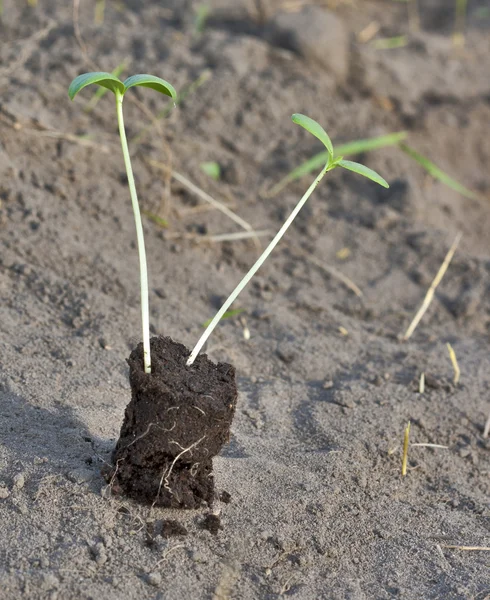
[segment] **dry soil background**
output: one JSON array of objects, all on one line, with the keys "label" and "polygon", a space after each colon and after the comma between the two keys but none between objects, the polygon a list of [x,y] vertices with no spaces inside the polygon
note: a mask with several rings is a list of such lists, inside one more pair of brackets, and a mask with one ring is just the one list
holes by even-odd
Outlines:
[{"label": "dry soil background", "polygon": [[[380,0],[341,2],[328,13],[322,2],[300,14],[260,13],[260,3],[216,2],[202,34],[195,27],[197,3],[180,0],[107,2],[104,24],[93,24],[94,1],[82,2],[75,30],[71,2],[40,0],[36,9],[19,0],[4,0],[0,35],[0,599],[70,599],[327,598],[482,599],[490,596],[490,552],[457,550],[450,546],[490,546],[490,440],[482,438],[490,397],[490,199],[490,36],[486,2],[470,2],[466,49],[455,52],[451,42],[451,10],[446,0],[421,2],[423,29],[402,49],[382,51],[358,40],[358,33],[375,21],[381,38],[408,32],[404,4]],[[382,150],[360,157],[392,183],[388,192],[353,174],[334,172],[318,189],[277,251],[239,300],[251,337],[246,341],[240,319],[225,321],[210,340],[209,357],[236,364],[240,393],[231,442],[215,462],[216,485],[222,499],[211,508],[183,513],[141,507],[111,495],[100,473],[115,444],[129,395],[125,358],[140,338],[138,268],[134,228],[117,134],[113,101],[108,95],[88,114],[89,90],[70,104],[65,90],[74,75],[96,68],[110,71],[125,60],[127,73],[150,72],[171,81],[179,91],[200,77],[202,85],[156,126],[149,117],[166,108],[166,100],[149,90],[137,91],[124,104],[140,197],[146,210],[168,218],[167,230],[146,218],[153,330],[191,346],[218,305],[258,254],[253,241],[211,242],[204,237],[241,229],[155,165],[165,163],[232,208],[257,230],[276,230],[309,182],[296,182],[271,199],[264,193],[294,166],[321,149],[314,139],[289,121],[292,112],[303,112],[322,122],[336,143],[408,129],[410,143],[481,196],[471,201],[434,181],[397,149]],[[398,342],[459,230],[464,238],[426,316],[409,343]],[[410,418],[412,442],[439,444],[448,448],[411,447],[408,477],[400,478],[402,434]],[[312,256],[349,277],[363,291],[361,298],[308,257]],[[454,387],[446,343],[453,345],[461,367],[461,383]],[[224,175],[215,183],[199,169],[203,161],[219,161]],[[417,393],[420,373],[427,373],[426,392]],[[203,526],[216,524],[218,512],[222,527],[214,534]]]}]

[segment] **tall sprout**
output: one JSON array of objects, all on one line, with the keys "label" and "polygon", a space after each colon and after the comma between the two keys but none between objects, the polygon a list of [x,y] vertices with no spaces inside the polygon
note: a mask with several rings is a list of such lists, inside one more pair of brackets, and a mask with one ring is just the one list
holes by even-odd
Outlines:
[{"label": "tall sprout", "polygon": [[113,92],[116,100],[116,110],[123,156],[127,175],[136,229],[140,271],[142,330],[144,357],[144,373],[151,373],[150,335],[149,314],[149,299],[146,255],[142,222],[125,129],[123,113],[123,101],[125,93],[132,87],[139,86],[150,88],[170,97],[175,101],[177,96],[175,89],[167,82],[153,75],[141,74],[131,76],[123,82],[113,74],[102,72],[91,72],[79,76],[73,80],[69,87],[68,94],[72,100],[84,88],[92,84],[96,84]]}]

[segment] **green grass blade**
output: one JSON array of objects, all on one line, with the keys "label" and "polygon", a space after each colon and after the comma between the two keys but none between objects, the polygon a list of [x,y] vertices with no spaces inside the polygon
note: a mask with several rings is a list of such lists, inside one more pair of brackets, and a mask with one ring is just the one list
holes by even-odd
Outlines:
[{"label": "green grass blade", "polygon": [[470,199],[477,199],[478,195],[458,182],[443,171],[428,159],[410,147],[403,143],[399,144],[400,149],[414,160],[421,166],[434,178],[455,191]]},{"label": "green grass blade", "polygon": [[102,72],[90,72],[78,76],[72,81],[69,87],[68,93],[71,100],[85,87],[92,84],[96,84],[110,90],[115,94],[118,91],[123,94],[125,90],[125,85],[121,82],[119,78],[110,73]]},{"label": "green grass blade", "polygon": [[136,86],[141,86],[153,89],[172,98],[175,102],[177,98],[177,94],[174,88],[171,84],[160,78],[152,75],[144,74],[138,74],[129,77],[125,80],[124,85],[125,91],[130,88]]},{"label": "green grass blade", "polygon": [[[244,309],[231,309],[233,310],[226,311],[220,320],[232,318],[244,312]],[[213,319],[212,318],[204,322],[202,326],[204,327],[208,327],[208,326],[211,322]]]},{"label": "green grass blade", "polygon": [[383,50],[394,49],[403,47],[407,46],[408,42],[408,36],[406,35],[397,36],[388,38],[381,38],[373,41],[372,43],[373,47],[379,50]]},{"label": "green grass blade", "polygon": [[361,164],[351,161],[341,160],[338,165],[348,170],[352,171],[365,177],[377,183],[383,187],[389,188],[389,184],[377,173],[371,169]]},{"label": "green grass blade", "polygon": [[[390,146],[397,145],[407,137],[408,133],[404,131],[377,137],[352,141],[334,148],[334,157],[342,156],[357,155],[366,152]],[[297,167],[277,183],[267,194],[268,198],[276,195],[285,188],[288,184],[309,174],[325,165],[328,161],[329,156],[328,152],[324,151],[314,156]]]},{"label": "green grass blade", "polygon": [[168,226],[168,222],[167,220],[152,212],[143,210],[142,212],[146,217],[159,226],[163,228],[167,228]]},{"label": "green grass blade", "polygon": [[333,146],[331,141],[329,137],[323,128],[315,121],[309,117],[301,114],[292,114],[292,121],[305,129],[313,135],[323,143],[327,150],[329,155],[333,158]]},{"label": "green grass blade", "polygon": [[409,132],[403,131],[377,137],[352,141],[335,147],[335,156],[351,156],[386,147],[396,145],[407,138]]}]

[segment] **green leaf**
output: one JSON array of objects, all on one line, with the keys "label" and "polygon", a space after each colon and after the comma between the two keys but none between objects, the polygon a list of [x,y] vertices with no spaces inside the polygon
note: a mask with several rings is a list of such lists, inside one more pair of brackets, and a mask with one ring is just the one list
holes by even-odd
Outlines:
[{"label": "green leaf", "polygon": [[220,179],[221,174],[221,170],[220,165],[216,162],[205,162],[200,165],[201,170],[207,175],[216,181]]},{"label": "green leaf", "polygon": [[373,181],[386,188],[389,188],[389,184],[379,175],[374,171],[363,165],[352,161],[341,160],[338,165],[361,175]]},{"label": "green leaf", "polygon": [[452,178],[443,171],[428,159],[407,145],[402,143],[403,144],[399,144],[400,149],[422,166],[430,175],[445,185],[466,197],[470,199],[477,199],[479,196]]},{"label": "green leaf", "polygon": [[[231,309],[233,310],[226,311],[222,317],[221,320],[232,318],[244,312],[244,309]],[[203,323],[203,327],[207,327],[211,322],[214,319],[210,319]]]},{"label": "green leaf", "polygon": [[153,89],[161,93],[170,97],[176,102],[177,97],[177,93],[172,85],[164,80],[155,76],[146,74],[139,74],[128,77],[125,81],[124,84],[125,91],[130,88],[136,86],[141,86]]},{"label": "green leaf", "polygon": [[117,90],[124,95],[125,87],[118,77],[115,76],[110,73],[102,72],[92,72],[80,75],[72,81],[69,87],[68,93],[71,100],[85,87],[92,84],[96,84],[110,90],[115,94]]},{"label": "green leaf", "polygon": [[293,122],[299,125],[308,131],[322,142],[326,148],[331,158],[333,158],[334,151],[332,143],[329,137],[323,128],[315,121],[309,117],[301,114],[293,114],[292,117]]}]

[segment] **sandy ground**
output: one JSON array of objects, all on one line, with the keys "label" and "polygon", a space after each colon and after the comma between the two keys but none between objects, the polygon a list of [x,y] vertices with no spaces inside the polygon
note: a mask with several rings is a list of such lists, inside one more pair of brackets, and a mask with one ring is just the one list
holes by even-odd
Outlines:
[{"label": "sandy ground", "polygon": [[[217,2],[202,33],[195,30],[196,2],[107,2],[104,24],[93,24],[94,2],[82,3],[75,36],[71,2],[41,0],[35,10],[19,0],[4,0],[0,34],[0,598],[85,599],[315,598],[350,599],[482,599],[490,597],[490,440],[482,437],[490,406],[490,260],[489,23],[484,2],[470,2],[466,48],[456,53],[451,41],[451,14],[445,1],[421,3],[423,32],[410,36],[407,47],[383,51],[358,40],[358,33],[375,21],[379,38],[408,33],[404,4],[379,0],[340,4],[331,35],[318,40],[319,51],[278,35],[278,16],[247,14],[241,2]],[[115,446],[129,394],[126,359],[140,336],[138,270],[134,231],[112,99],[106,95],[90,113],[84,111],[92,91],[69,103],[66,90],[73,76],[95,68],[110,71],[125,60],[127,74],[150,71],[182,89],[204,75],[205,82],[155,126],[149,118],[167,107],[166,98],[138,89],[124,105],[141,205],[169,220],[167,229],[145,218],[151,289],[151,329],[192,347],[207,320],[258,255],[254,241],[210,242],[204,236],[242,231],[239,226],[154,165],[165,163],[231,208],[257,230],[276,230],[311,180],[307,177],[270,199],[265,192],[296,165],[321,149],[316,141],[289,121],[294,111],[319,119],[336,143],[407,129],[411,144],[479,195],[470,200],[433,180],[396,147],[359,157],[392,183],[388,192],[350,173],[333,172],[319,188],[264,268],[240,298],[241,317],[223,322],[208,344],[209,357],[236,365],[240,392],[231,441],[215,461],[216,487],[223,501],[198,511],[179,512],[146,507],[112,495],[100,473]],[[425,317],[408,343],[399,341],[459,230],[463,239]],[[402,431],[411,420],[411,442],[437,444],[445,448],[410,447],[408,476],[401,478]],[[199,169],[204,161],[219,161],[223,177],[216,183]],[[446,345],[449,341],[458,356],[462,380],[456,386]],[[362,290],[361,298],[330,272],[333,266]],[[214,534],[203,526],[219,513],[221,528]],[[420,373],[426,374],[425,394],[418,393]],[[488,547],[484,550],[461,550],[453,546]],[[244,340],[244,322],[252,337]]]}]

